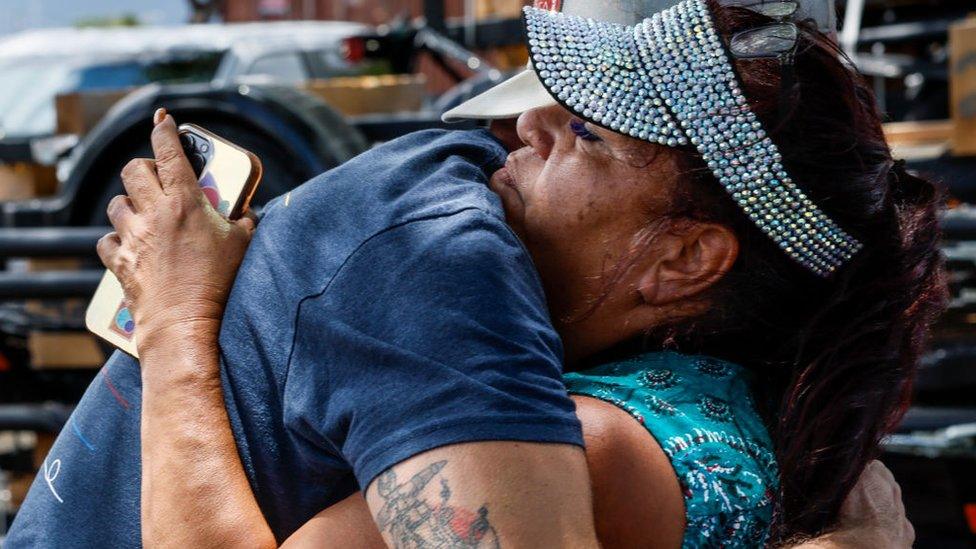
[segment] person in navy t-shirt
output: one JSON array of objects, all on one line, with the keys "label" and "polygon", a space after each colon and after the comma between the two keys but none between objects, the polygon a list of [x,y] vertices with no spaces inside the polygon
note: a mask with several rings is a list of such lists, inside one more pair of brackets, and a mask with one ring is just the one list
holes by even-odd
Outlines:
[{"label": "person in navy t-shirt", "polygon": [[[502,165],[507,151],[486,131],[424,131],[384,144],[270,202],[265,209],[229,297],[219,334],[222,389],[235,440],[251,488],[277,540],[283,540],[316,513],[365,488],[382,472],[425,451],[472,441],[518,441],[556,444],[538,445],[539,468],[564,470],[558,492],[578,491],[564,506],[585,509],[584,524],[570,528],[584,539],[593,532],[580,426],[561,380],[561,343],[549,320],[541,284],[526,249],[505,222],[499,199],[486,185],[488,175]],[[128,547],[140,544],[140,409],[144,404],[139,362],[118,351],[103,367],[58,437],[14,522],[4,547]],[[539,498],[553,492],[542,477],[534,487]],[[461,496],[467,479],[454,478],[450,487]],[[527,464],[510,472],[520,476],[534,470]],[[489,472],[502,481],[506,472]]]}]

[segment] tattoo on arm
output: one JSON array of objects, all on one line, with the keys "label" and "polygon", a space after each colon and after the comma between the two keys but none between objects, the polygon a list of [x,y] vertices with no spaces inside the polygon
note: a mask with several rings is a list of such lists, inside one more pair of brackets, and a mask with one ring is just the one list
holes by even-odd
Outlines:
[{"label": "tattoo on arm", "polygon": [[[381,474],[376,480],[377,492],[383,501],[383,506],[375,517],[379,530],[384,533],[396,549],[431,548],[485,548],[496,549],[500,548],[497,533],[489,521],[487,505],[482,505],[475,511],[463,507],[452,505],[450,501],[452,494],[448,481],[441,472],[447,464],[447,460],[441,460],[426,467],[401,484],[392,468]],[[435,492],[436,484],[431,484],[435,478],[439,478],[440,490]]]}]

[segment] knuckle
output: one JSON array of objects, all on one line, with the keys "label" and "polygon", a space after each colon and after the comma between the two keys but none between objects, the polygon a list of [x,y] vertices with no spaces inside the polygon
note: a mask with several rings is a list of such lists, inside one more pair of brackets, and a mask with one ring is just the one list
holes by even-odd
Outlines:
[{"label": "knuckle", "polygon": [[156,153],[156,159],[158,163],[167,166],[171,165],[179,159],[181,153],[172,146],[163,145],[159,147]]},{"label": "knuckle", "polygon": [[184,198],[179,198],[171,202],[166,214],[168,218],[175,222],[180,222],[185,220],[189,215],[195,205],[191,201]]},{"label": "knuckle", "polygon": [[104,259],[108,254],[110,250],[109,243],[109,235],[105,235],[98,240],[96,244],[96,250],[99,256]]},{"label": "knuckle", "polygon": [[145,172],[148,167],[147,164],[147,160],[143,158],[135,158],[128,161],[122,170],[121,175],[124,180],[135,177]]},{"label": "knuckle", "polygon": [[130,234],[134,241],[139,242],[144,242],[149,235],[149,231],[144,224],[138,224],[131,228],[129,235]]},{"label": "knuckle", "polygon": [[156,143],[155,150],[156,161],[162,163],[168,163],[177,159],[183,154],[182,149],[176,146],[176,144],[169,140],[165,135],[168,130],[164,125],[156,125],[152,131],[152,140]]},{"label": "knuckle", "polygon": [[122,212],[125,195],[115,195],[109,202],[106,209],[106,212],[109,218],[113,223],[118,220]]}]

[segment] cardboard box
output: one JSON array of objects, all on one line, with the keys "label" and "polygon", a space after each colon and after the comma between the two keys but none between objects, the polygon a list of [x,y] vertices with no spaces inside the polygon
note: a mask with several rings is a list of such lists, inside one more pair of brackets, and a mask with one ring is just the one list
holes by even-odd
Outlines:
[{"label": "cardboard box", "polygon": [[475,16],[477,19],[494,18],[520,18],[522,7],[526,5],[531,5],[531,2],[523,0],[477,0],[475,7]]},{"label": "cardboard box", "polygon": [[84,135],[96,125],[110,108],[132,90],[130,89],[81,92],[57,95],[55,99],[56,113],[56,134],[69,134]]},{"label": "cardboard box", "polygon": [[33,331],[28,336],[28,349],[30,354],[32,369],[44,369],[99,368],[104,363],[105,357],[95,337],[91,334],[80,332],[59,332]]},{"label": "cardboard box", "polygon": [[0,164],[0,200],[20,200],[53,195],[56,191],[58,184],[54,166],[43,166],[31,163],[18,162],[10,164]]},{"label": "cardboard box", "polygon": [[941,157],[950,152],[954,133],[954,125],[952,120],[934,120],[930,121],[917,121],[891,122],[884,124],[885,135],[890,146],[894,157],[907,160],[928,160]]},{"label": "cardboard box", "polygon": [[976,155],[976,17],[972,17],[950,26],[949,37],[950,59],[950,108],[954,124],[953,141],[953,153],[957,155]]},{"label": "cardboard box", "polygon": [[947,141],[953,138],[954,130],[954,123],[950,120],[931,120],[929,121],[917,121],[891,122],[884,124],[884,131],[889,144],[919,144],[941,142]]},{"label": "cardboard box", "polygon": [[310,81],[306,86],[306,90],[318,96],[343,115],[356,115],[376,113],[390,113],[404,111],[418,111],[422,106],[425,93],[426,78],[420,74],[411,75],[387,75],[352,77],[343,77]]},{"label": "cardboard box", "polygon": [[16,473],[8,473],[8,487],[10,495],[10,502],[15,508],[19,508],[23,503],[30,487],[34,479],[34,474],[26,473]]}]

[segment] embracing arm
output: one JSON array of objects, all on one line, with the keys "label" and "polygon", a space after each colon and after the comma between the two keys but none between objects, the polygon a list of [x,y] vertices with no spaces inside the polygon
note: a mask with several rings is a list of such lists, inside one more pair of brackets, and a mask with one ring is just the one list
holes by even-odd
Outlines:
[{"label": "embracing arm", "polygon": [[583,449],[571,445],[509,442],[475,442],[448,446],[429,451],[409,459],[380,474],[369,486],[366,498],[377,525],[390,547],[415,547],[441,543],[449,547],[597,547],[592,515],[590,491]]},{"label": "embracing arm", "polygon": [[[147,547],[207,547],[259,549],[277,547],[276,540],[257,504],[239,458],[226,411],[218,372],[216,326],[199,325],[198,329],[161,332],[139,344],[143,368],[142,449],[143,466],[142,507],[143,544]],[[386,547],[376,528],[362,494],[358,493],[320,512],[287,539],[281,547],[348,547],[380,549]]]},{"label": "embracing arm", "polygon": [[803,543],[794,549],[872,549],[878,547],[897,549],[910,549],[914,544],[915,532],[905,513],[900,487],[887,467],[878,460],[868,463],[855,485],[841,506],[837,529],[820,537]]},{"label": "embracing arm", "polygon": [[[383,547],[383,539],[392,547],[416,546],[421,541],[449,540],[450,547],[596,547],[585,457],[581,449],[568,445],[504,442],[481,442],[446,446],[409,459],[382,473],[369,487],[365,501],[359,493],[315,516],[286,542],[284,547]],[[222,398],[216,355],[216,331],[202,329],[192,332],[160,332],[140,345],[144,371],[143,432],[143,536],[146,547],[276,547],[276,542],[255,501],[239,459]]]},{"label": "embracing arm", "polygon": [[[121,281],[137,324],[143,386],[141,425],[142,476],[141,518],[144,544],[149,547],[275,546],[274,539],[251,492],[236,450],[221,392],[217,338],[226,297],[254,226],[249,218],[230,224],[208,205],[180,145],[174,120],[162,111],[156,113],[151,139],[155,159],[135,159],[127,164],[121,175],[129,196],[117,196],[109,203],[108,214],[116,230],[98,242],[99,256]],[[173,527],[194,523],[195,529]]]},{"label": "embracing arm", "polygon": [[[253,496],[239,457],[222,396],[217,355],[217,326],[202,320],[195,326],[181,324],[171,331],[155,333],[139,343],[143,376],[142,433],[142,521],[143,542],[146,547],[276,547],[276,541]],[[165,340],[179,343],[170,346]]]}]

